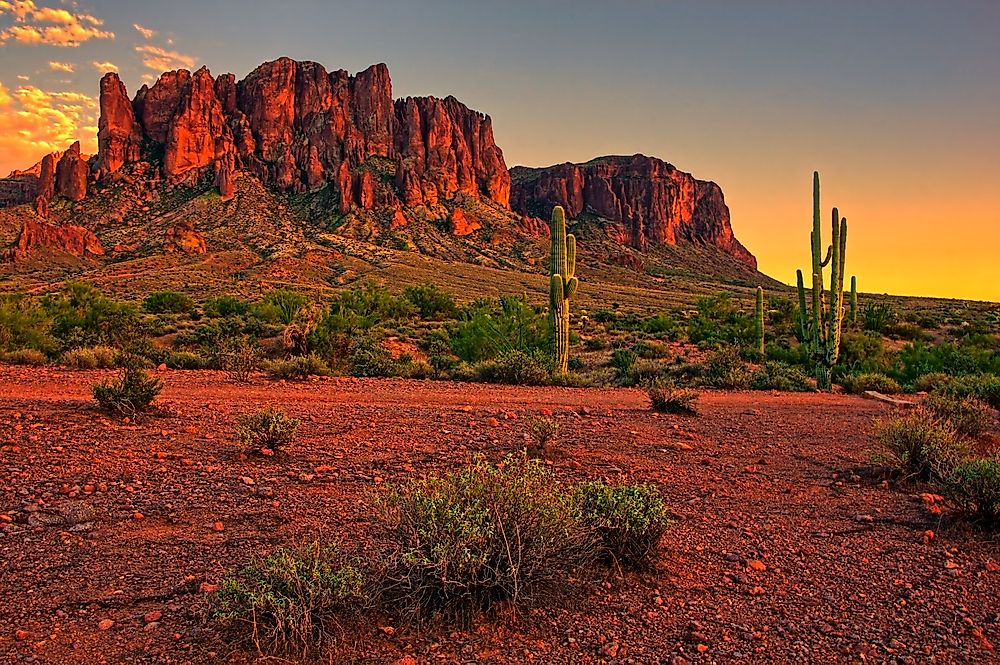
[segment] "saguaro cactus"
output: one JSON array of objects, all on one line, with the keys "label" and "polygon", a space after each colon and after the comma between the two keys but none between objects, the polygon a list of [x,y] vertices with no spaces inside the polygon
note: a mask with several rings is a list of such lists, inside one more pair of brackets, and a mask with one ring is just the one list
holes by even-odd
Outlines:
[{"label": "saguaro cactus", "polygon": [[566,233],[565,211],[561,206],[555,206],[552,213],[551,232],[549,324],[552,336],[553,358],[553,373],[564,373],[568,372],[570,300],[575,293],[579,283],[575,275],[576,249],[575,236]]},{"label": "saguaro cactus", "polygon": [[857,315],[858,311],[857,304],[857,283],[856,276],[852,276],[851,281],[850,308],[850,321],[852,326],[857,325]]},{"label": "saguaro cactus", "polygon": [[763,291],[762,287],[758,286],[756,294],[755,325],[757,348],[761,355],[761,359],[765,359],[766,354],[764,324],[764,310]]},{"label": "saguaro cactus", "polygon": [[[839,358],[842,325],[844,316],[844,269],[846,253],[847,229],[847,218],[840,219],[837,207],[832,209],[832,241],[823,259],[821,232],[820,184],[818,171],[813,173],[813,228],[811,236],[812,266],[812,311],[807,313],[804,278],[801,270],[797,270],[797,281],[800,309],[800,333],[816,366],[816,378],[819,389],[830,389],[832,382],[832,370]],[[831,271],[828,303],[824,304],[823,270],[829,263]]]}]

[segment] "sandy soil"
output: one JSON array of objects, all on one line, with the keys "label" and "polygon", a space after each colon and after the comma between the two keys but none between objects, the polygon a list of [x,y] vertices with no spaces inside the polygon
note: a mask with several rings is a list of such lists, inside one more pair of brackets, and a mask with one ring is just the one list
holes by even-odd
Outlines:
[{"label": "sandy soil", "polygon": [[[238,387],[214,372],[162,372],[167,384],[160,401],[166,413],[133,424],[110,420],[93,409],[88,387],[103,373],[0,367],[0,662],[88,663],[107,662],[202,663],[252,660],[252,655],[231,650],[203,617],[210,590],[226,569],[280,545],[337,535],[359,544],[374,530],[368,500],[377,486],[464,464],[477,452],[496,458],[522,445],[526,419],[545,412],[559,419],[564,456],[552,464],[561,479],[642,479],[659,483],[678,519],[663,541],[662,559],[654,574],[619,576],[609,570],[569,603],[532,610],[515,619],[485,619],[469,630],[373,625],[358,630],[353,648],[333,658],[377,663],[410,662],[661,663],[720,662],[989,662],[997,657],[992,645],[1000,643],[1000,544],[927,508],[919,487],[889,485],[866,471],[872,419],[890,407],[848,396],[753,393],[705,393],[700,418],[656,416],[639,390],[519,388],[415,381],[335,379],[287,386],[263,381]],[[275,404],[304,421],[298,442],[287,457],[244,456],[230,434],[237,414]]]}]

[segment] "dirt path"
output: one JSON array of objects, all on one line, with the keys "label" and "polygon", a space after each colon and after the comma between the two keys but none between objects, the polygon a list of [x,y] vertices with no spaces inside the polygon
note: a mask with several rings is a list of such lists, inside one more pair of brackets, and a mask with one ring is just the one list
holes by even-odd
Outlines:
[{"label": "dirt path", "polygon": [[[859,662],[989,662],[1000,639],[1000,546],[979,532],[939,523],[912,487],[884,487],[864,474],[872,420],[888,406],[847,396],[755,393],[707,393],[698,419],[656,416],[638,390],[520,388],[431,382],[335,379],[304,384],[230,384],[214,372],[165,372],[164,414],[135,424],[113,422],[91,409],[89,387],[102,373],[0,367],[0,520],[0,569],[0,662],[204,662],[248,659],[225,648],[202,614],[208,594],[199,590],[251,555],[317,537],[339,536],[360,545],[374,532],[368,498],[378,486],[467,463],[475,452],[498,458],[522,444],[526,419],[550,411],[559,422],[565,456],[553,465],[563,480],[624,477],[658,482],[679,518],[665,538],[662,561],[654,575],[605,576],[571,604],[532,611],[514,621],[484,621],[470,631],[365,628],[350,656],[362,662],[390,663],[408,654],[420,662]],[[235,415],[271,404],[304,420],[298,443],[286,458],[243,457],[231,434]]]}]

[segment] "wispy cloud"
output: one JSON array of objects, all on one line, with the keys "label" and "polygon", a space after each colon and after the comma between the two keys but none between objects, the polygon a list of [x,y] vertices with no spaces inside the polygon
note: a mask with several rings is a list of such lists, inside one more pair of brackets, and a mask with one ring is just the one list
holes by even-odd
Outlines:
[{"label": "wispy cloud", "polygon": [[24,81],[29,81],[31,76],[20,74],[18,76],[17,74],[17,79]]},{"label": "wispy cloud", "polygon": [[99,71],[106,72],[118,72],[119,70],[118,66],[113,63],[109,61],[92,61],[92,66]]},{"label": "wispy cloud", "polygon": [[134,29],[142,35],[146,39],[150,39],[156,34],[155,30],[143,26],[137,23],[133,24]]},{"label": "wispy cloud", "polygon": [[61,62],[55,61],[51,61],[48,63],[50,70],[71,73],[75,71],[75,65],[68,63]]},{"label": "wispy cloud", "polygon": [[147,44],[134,47],[136,51],[141,55],[144,66],[158,73],[165,71],[184,68],[189,69],[193,68],[196,62],[194,57],[174,51],[167,50],[157,46]]},{"label": "wispy cloud", "polygon": [[103,29],[103,21],[95,16],[54,7],[40,7],[32,0],[0,0],[0,15],[9,14],[14,18],[16,24],[0,32],[0,45],[11,41],[31,45],[43,44],[66,47],[78,47],[81,43],[94,39],[114,39],[114,33]]},{"label": "wispy cloud", "polygon": [[12,92],[0,83],[0,124],[4,129],[0,134],[0,169],[5,172],[15,168],[24,168],[36,162],[45,154],[66,149],[73,141],[80,140],[84,153],[92,153],[96,148],[95,136],[98,129],[93,125],[98,106],[96,98],[81,93],[65,91],[47,91],[31,85],[21,86]]}]

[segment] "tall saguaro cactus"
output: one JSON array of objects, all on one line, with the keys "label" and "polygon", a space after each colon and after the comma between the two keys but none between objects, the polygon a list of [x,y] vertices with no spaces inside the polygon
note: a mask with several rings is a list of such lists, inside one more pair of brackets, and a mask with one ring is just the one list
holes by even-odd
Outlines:
[{"label": "tall saguaro cactus", "polygon": [[850,322],[852,326],[857,326],[857,315],[858,311],[857,304],[857,281],[856,276],[852,276],[851,281],[850,308]]},{"label": "tall saguaro cactus", "polygon": [[552,213],[551,231],[550,280],[550,295],[549,322],[553,345],[553,372],[565,374],[568,370],[569,348],[569,328],[570,300],[575,293],[579,282],[575,276],[576,248],[575,236],[566,233],[565,211],[561,206],[555,206]]},{"label": "tall saguaro cactus", "polygon": [[[810,314],[806,308],[806,292],[802,270],[796,271],[800,310],[800,334],[807,347],[816,366],[816,378],[819,389],[830,389],[832,382],[832,370],[839,358],[840,346],[845,305],[844,298],[844,272],[847,236],[847,219],[839,217],[838,208],[832,209],[832,239],[824,259],[822,250],[820,192],[820,183],[818,171],[813,173],[813,228],[811,236],[812,268],[812,308]],[[828,265],[831,271],[829,286],[828,302],[824,303],[823,268]]]},{"label": "tall saguaro cactus", "polygon": [[766,359],[765,333],[764,328],[764,313],[763,288],[758,286],[756,293],[755,322],[756,345],[762,359]]}]

